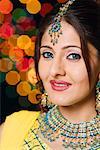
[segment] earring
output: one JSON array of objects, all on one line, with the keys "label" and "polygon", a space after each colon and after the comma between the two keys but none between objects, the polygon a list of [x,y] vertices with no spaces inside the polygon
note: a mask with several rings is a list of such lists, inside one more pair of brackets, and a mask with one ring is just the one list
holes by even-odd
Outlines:
[{"label": "earring", "polygon": [[96,88],[96,110],[100,111],[100,79],[97,83]]},{"label": "earring", "polygon": [[54,104],[49,101],[51,100],[48,100],[48,96],[47,92],[44,92],[41,97],[41,106],[44,111],[46,111],[47,109],[47,111],[56,105],[54,105]]}]

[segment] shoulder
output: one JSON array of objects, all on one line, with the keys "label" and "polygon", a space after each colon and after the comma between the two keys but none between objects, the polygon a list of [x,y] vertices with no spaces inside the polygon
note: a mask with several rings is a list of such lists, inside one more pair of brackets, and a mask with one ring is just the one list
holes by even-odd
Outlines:
[{"label": "shoulder", "polygon": [[21,128],[22,126],[22,128],[30,126],[31,122],[34,122],[37,118],[39,116],[40,112],[33,111],[21,110],[23,111],[15,112],[12,114],[6,117],[6,119],[4,123],[4,127],[2,128],[5,128],[10,129],[8,128],[13,129],[14,128],[15,129],[19,127]]},{"label": "shoulder", "polygon": [[36,120],[36,119],[39,115],[40,112],[33,111],[21,110],[23,111],[15,112],[12,114],[6,117],[6,119],[4,123],[4,126],[10,126],[10,128],[13,127],[17,127],[15,126],[22,125],[20,126],[30,123],[32,121]]},{"label": "shoulder", "polygon": [[[1,144],[2,142],[1,147],[2,145],[4,146],[6,142],[6,145],[10,145],[8,144],[12,145],[12,141],[13,139],[13,144],[16,145],[18,145],[18,142],[20,146],[20,143],[23,139],[25,135],[38,117],[40,113],[40,112],[33,111],[21,110],[23,111],[16,112],[6,117],[6,119],[3,125],[1,125],[1,129],[0,129],[1,131],[0,132],[2,132],[1,137]],[[17,139],[19,140],[16,140]]]},{"label": "shoulder", "polygon": [[0,125],[0,136],[4,127],[12,124],[16,124],[17,122],[17,126],[19,122],[20,123],[24,121],[26,122],[27,121],[32,120],[30,119],[34,120],[38,117],[40,112],[33,111],[21,110],[22,111],[12,113],[12,114],[6,117],[5,122]]},{"label": "shoulder", "polygon": [[33,119],[35,120],[38,116],[40,113],[41,112],[35,111],[22,110],[18,112],[15,112],[12,114],[6,117],[6,121],[5,122],[10,121],[14,121],[17,122],[19,121],[23,122],[26,118],[26,120]]}]

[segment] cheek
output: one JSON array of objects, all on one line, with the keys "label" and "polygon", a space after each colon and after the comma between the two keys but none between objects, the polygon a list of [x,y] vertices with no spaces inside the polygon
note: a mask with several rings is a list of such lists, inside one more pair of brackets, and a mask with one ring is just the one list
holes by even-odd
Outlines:
[{"label": "cheek", "polygon": [[41,58],[39,61],[38,67],[39,75],[42,81],[46,79],[49,73],[48,67],[49,68],[47,63],[45,63],[44,60],[43,62]]},{"label": "cheek", "polygon": [[66,71],[69,76],[74,83],[79,83],[85,81],[83,82],[88,82],[88,75],[86,67],[84,62],[82,61],[79,63],[75,62],[77,63],[69,63],[71,64],[66,66]]}]

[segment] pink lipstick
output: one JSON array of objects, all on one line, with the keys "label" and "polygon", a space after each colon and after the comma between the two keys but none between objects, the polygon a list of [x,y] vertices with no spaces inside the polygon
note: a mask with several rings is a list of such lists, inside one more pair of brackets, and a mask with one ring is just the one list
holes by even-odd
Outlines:
[{"label": "pink lipstick", "polygon": [[64,81],[61,81],[51,80],[50,83],[53,90],[58,91],[63,91],[68,89],[72,84]]}]

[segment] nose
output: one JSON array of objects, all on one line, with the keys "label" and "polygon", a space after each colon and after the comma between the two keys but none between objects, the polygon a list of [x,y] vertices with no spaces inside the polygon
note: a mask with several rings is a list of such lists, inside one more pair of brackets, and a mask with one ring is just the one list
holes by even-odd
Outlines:
[{"label": "nose", "polygon": [[64,76],[66,73],[64,69],[64,67],[63,62],[59,59],[54,59],[51,66],[50,71],[51,76],[53,77],[60,76]]}]

